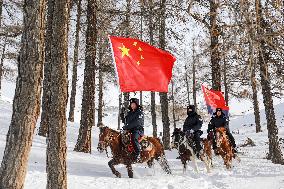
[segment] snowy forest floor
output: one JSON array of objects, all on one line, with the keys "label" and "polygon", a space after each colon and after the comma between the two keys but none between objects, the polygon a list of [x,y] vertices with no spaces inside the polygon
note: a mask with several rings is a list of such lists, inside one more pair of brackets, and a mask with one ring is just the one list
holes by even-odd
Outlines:
[{"label": "snowy forest floor", "polygon": [[[135,179],[128,179],[125,166],[120,165],[116,167],[122,174],[122,178],[115,178],[107,164],[110,158],[107,158],[105,153],[99,154],[96,149],[98,138],[98,129],[94,127],[92,135],[92,154],[77,153],[73,151],[77,138],[79,123],[68,123],[67,132],[67,158],[68,188],[73,189],[91,189],[89,188],[112,189],[152,188],[167,189],[189,188],[216,189],[226,188],[235,189],[284,189],[284,165],[276,165],[265,159],[268,148],[267,130],[263,124],[263,132],[256,134],[254,126],[250,126],[251,114],[232,121],[230,126],[232,131],[240,133],[234,134],[238,146],[242,144],[249,136],[255,143],[256,147],[249,147],[239,148],[242,153],[240,156],[241,162],[233,161],[234,167],[230,170],[226,170],[221,159],[217,157],[213,158],[214,167],[211,173],[206,173],[205,167],[203,163],[198,161],[200,172],[195,174],[191,163],[189,163],[187,172],[183,175],[181,161],[176,159],[177,155],[177,150],[165,152],[173,173],[172,175],[165,175],[157,163],[154,169],[146,168],[146,164],[133,165]],[[29,160],[27,175],[25,185],[25,189],[42,189],[46,188],[46,174],[45,167],[46,145],[45,138],[35,134]],[[12,111],[12,104],[2,98],[0,101],[0,158],[2,158],[4,152],[6,136],[10,122]],[[276,106],[279,131],[279,137],[284,138],[284,131],[283,114],[284,104],[280,104]],[[116,117],[112,113],[106,119],[106,124],[115,123]],[[152,130],[145,127],[146,133],[150,133]],[[240,124],[247,121],[247,125]]]}]

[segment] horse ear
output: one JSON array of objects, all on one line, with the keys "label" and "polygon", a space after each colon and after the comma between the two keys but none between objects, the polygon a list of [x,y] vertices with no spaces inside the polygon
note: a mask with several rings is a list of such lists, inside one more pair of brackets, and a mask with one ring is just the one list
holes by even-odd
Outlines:
[{"label": "horse ear", "polygon": [[99,124],[98,122],[98,127],[101,128],[105,127],[105,126],[101,121]]}]

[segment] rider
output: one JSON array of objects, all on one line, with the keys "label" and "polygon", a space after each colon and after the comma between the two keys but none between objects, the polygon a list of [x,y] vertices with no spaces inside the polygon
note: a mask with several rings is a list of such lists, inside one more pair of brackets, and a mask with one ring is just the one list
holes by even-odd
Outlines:
[{"label": "rider", "polygon": [[228,120],[223,112],[221,108],[216,108],[216,111],[211,118],[210,122],[209,122],[207,131],[208,135],[208,139],[209,138],[213,137],[213,149],[215,153],[216,154],[217,154],[216,149],[217,148],[216,143],[216,133],[215,129],[217,128],[224,127],[226,128],[226,133],[229,139],[229,140],[233,147],[234,152],[237,153],[236,147],[235,140],[231,133],[230,132],[228,124]]},{"label": "rider", "polygon": [[134,144],[134,161],[136,161],[139,159],[140,151],[141,151],[139,142],[138,141],[139,137],[144,135],[144,115],[142,107],[139,104],[139,99],[135,98],[131,98],[130,100],[130,104],[128,113],[127,114],[124,119],[124,113],[121,113],[121,115],[122,122],[126,125],[122,128],[131,132],[132,140]]},{"label": "rider", "polygon": [[188,116],[185,121],[183,127],[183,133],[184,131],[187,135],[192,132],[193,133],[193,137],[195,144],[197,153],[197,157],[201,156],[200,155],[200,152],[202,149],[200,142],[201,141],[200,136],[201,136],[203,132],[200,130],[202,126],[203,122],[201,116],[197,114],[196,110],[194,105],[189,105],[187,108],[187,114]]}]

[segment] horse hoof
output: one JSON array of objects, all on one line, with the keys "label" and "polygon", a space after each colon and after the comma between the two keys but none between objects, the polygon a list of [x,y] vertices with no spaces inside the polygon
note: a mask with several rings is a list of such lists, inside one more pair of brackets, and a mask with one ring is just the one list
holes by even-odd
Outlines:
[{"label": "horse hoof", "polygon": [[117,176],[115,177],[121,178],[121,174],[117,172],[115,175]]}]

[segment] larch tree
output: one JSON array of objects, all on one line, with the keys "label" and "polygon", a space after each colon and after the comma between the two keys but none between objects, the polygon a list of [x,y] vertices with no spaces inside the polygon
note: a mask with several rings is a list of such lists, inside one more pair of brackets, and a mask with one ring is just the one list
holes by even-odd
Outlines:
[{"label": "larch tree", "polygon": [[44,54],[44,46],[45,0],[25,0],[23,8],[23,29],[21,41],[21,48],[18,60],[18,74],[14,99],[13,102],[13,112],[11,122],[7,136],[6,144],[0,170],[0,188],[11,189],[23,189],[26,173],[29,154],[32,144],[33,135],[40,110],[40,104],[41,88]]},{"label": "larch tree", "polygon": [[47,3],[47,14],[46,29],[45,34],[46,32],[45,39],[45,52],[44,73],[43,87],[42,102],[42,108],[40,125],[38,131],[38,135],[43,136],[47,136],[48,126],[48,119],[50,114],[49,110],[51,98],[50,96],[51,72],[51,61],[52,33],[52,26],[54,10],[53,11],[54,5],[54,0],[49,0]]},{"label": "larch tree", "polygon": [[74,53],[73,61],[72,80],[71,91],[70,102],[69,115],[68,119],[70,122],[74,122],[74,118],[75,102],[77,82],[77,69],[79,57],[79,38],[81,26],[81,15],[82,11],[81,4],[82,0],[77,0],[77,7],[76,26],[75,36]]},{"label": "larch tree", "polygon": [[278,126],[277,128],[273,102],[270,80],[270,73],[269,66],[270,58],[272,55],[272,51],[268,43],[271,39],[270,40],[266,38],[271,31],[269,27],[269,23],[266,22],[264,18],[262,5],[260,0],[255,0],[255,4],[257,29],[257,33],[259,37],[258,41],[258,62],[260,69],[260,76],[263,98],[263,102],[264,104],[267,123],[268,136],[269,142],[269,151],[268,158],[272,160],[273,163],[280,164],[284,164],[283,155],[280,148],[278,136]]},{"label": "larch tree", "polygon": [[[163,130],[163,138],[162,136],[163,144],[165,149],[169,149],[170,147],[170,125],[169,114],[168,95],[169,94],[160,92],[159,94],[160,96],[160,100],[162,116]],[[165,50],[166,46],[166,40],[165,36],[166,26],[166,0],[161,0],[160,3],[160,12],[159,35],[159,47],[163,50]]]},{"label": "larch tree", "polygon": [[95,63],[96,55],[97,28],[96,24],[97,20],[96,0],[88,0],[87,9],[87,23],[86,40],[85,63],[84,75],[83,90],[82,106],[81,113],[81,117],[79,133],[76,145],[73,151],[89,153],[91,152],[91,133],[92,127],[95,123],[95,75],[96,67]]},{"label": "larch tree", "polygon": [[68,34],[70,7],[70,0],[64,0],[58,1],[48,0],[49,9],[53,10],[51,29],[51,38],[50,45],[51,45],[49,57],[50,71],[50,100],[47,127],[47,149],[46,153],[47,157],[46,163],[47,177],[47,189],[67,189],[66,157],[66,129],[67,123],[66,114],[66,110],[68,98],[68,55]]}]

